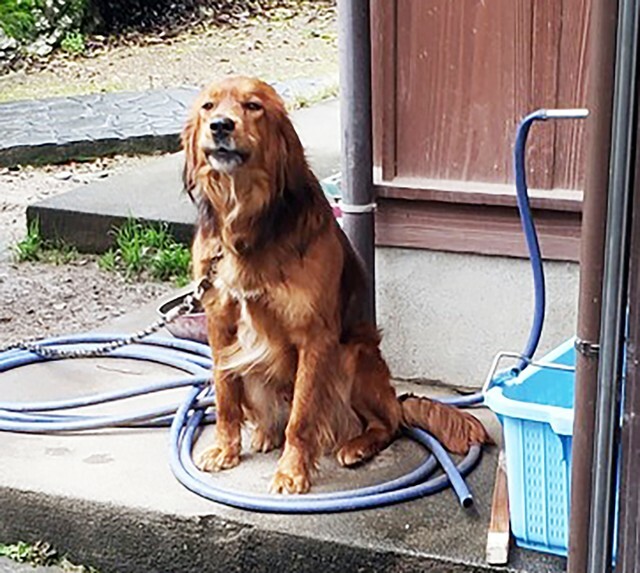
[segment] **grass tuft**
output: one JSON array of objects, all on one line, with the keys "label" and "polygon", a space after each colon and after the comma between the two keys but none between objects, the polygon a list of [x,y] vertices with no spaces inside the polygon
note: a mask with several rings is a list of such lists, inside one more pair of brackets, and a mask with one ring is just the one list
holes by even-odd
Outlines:
[{"label": "grass tuft", "polygon": [[44,262],[59,265],[68,263],[78,258],[78,253],[76,249],[68,245],[62,241],[45,241],[42,237],[38,220],[34,219],[28,226],[26,237],[17,243],[14,248],[15,256],[18,262]]},{"label": "grass tuft", "polygon": [[26,237],[17,243],[15,247],[16,258],[19,262],[34,261],[40,260],[41,253],[43,249],[44,242],[41,236],[39,221],[38,219],[34,219],[28,226]]},{"label": "grass tuft", "polygon": [[[167,224],[145,224],[130,218],[119,228],[114,231],[115,239],[115,246],[98,258],[98,266],[105,271],[121,273],[128,280],[149,278],[160,281],[171,281],[178,286],[185,286],[190,280],[190,252],[188,248],[177,242],[170,232]],[[60,265],[70,263],[79,257],[77,250],[61,241],[45,241],[42,236],[38,219],[29,224],[26,237],[17,243],[14,248],[15,256],[18,262],[42,262]]]},{"label": "grass tuft", "polygon": [[144,224],[134,219],[129,219],[119,228],[115,232],[115,247],[101,256],[99,260],[99,266],[105,270],[119,272],[128,279],[143,278],[147,276],[159,281],[172,281],[178,286],[183,286],[190,281],[190,254],[189,249],[175,240],[166,223],[158,224]]},{"label": "grass tuft", "polygon": [[339,94],[339,88],[337,84],[329,84],[320,89],[319,91],[308,96],[297,95],[287,106],[290,112],[291,111],[310,107],[326,100],[336,98]]},{"label": "grass tuft", "polygon": [[118,270],[118,261],[115,250],[111,249],[103,254],[98,260],[98,266],[103,270],[111,272],[114,272]]}]

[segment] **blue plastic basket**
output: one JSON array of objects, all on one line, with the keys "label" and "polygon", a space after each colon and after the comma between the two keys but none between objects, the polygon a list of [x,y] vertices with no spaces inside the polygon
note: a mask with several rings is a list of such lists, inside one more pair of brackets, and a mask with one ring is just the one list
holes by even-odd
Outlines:
[{"label": "blue plastic basket", "polygon": [[[512,531],[518,546],[564,556],[567,556],[574,393],[574,373],[529,365],[517,376],[490,388],[485,395],[485,402],[499,417],[503,425]],[[574,339],[570,339],[545,356],[543,361],[567,365],[575,365]]]}]

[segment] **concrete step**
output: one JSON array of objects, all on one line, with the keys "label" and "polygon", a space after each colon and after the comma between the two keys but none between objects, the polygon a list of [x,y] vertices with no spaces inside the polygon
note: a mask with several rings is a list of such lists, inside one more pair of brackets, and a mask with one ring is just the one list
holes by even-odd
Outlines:
[{"label": "concrete step", "polygon": [[[93,182],[61,195],[46,199],[30,206],[27,211],[28,222],[39,220],[42,234],[47,239],[60,239],[84,252],[103,252],[111,246],[113,239],[111,231],[131,217],[151,222],[168,222],[178,240],[188,243],[192,235],[196,209],[182,190],[181,174],[183,159],[181,153],[161,157],[141,167],[106,179]],[[320,179],[338,172],[340,163],[339,103],[335,100],[296,111],[291,116],[304,145],[312,167]]]},{"label": "concrete step", "polygon": [[[381,509],[335,514],[301,515],[274,515],[244,511],[207,501],[186,490],[174,478],[168,466],[168,435],[166,430],[113,430],[75,435],[25,435],[4,432],[0,454],[0,537],[3,542],[45,540],[77,562],[91,564],[103,573],[282,572],[342,573],[346,571],[411,573],[426,572],[450,573],[500,571],[519,573],[562,573],[566,560],[513,547],[509,568],[487,567],[484,557],[497,455],[497,448],[489,448],[468,480],[476,504],[469,510],[462,509],[451,491]],[[47,400],[145,384],[176,375],[173,371],[152,363],[101,358],[36,364],[2,374],[3,400]],[[332,458],[323,459],[314,487],[315,492],[369,485],[410,470],[426,455],[418,445],[401,438],[373,461],[356,469],[340,468]],[[239,467],[210,477],[215,483],[244,491],[266,493],[279,453],[246,455]],[[109,332],[131,332],[150,322],[155,316],[158,300],[138,312],[122,317],[109,326]],[[168,397],[147,397],[127,408],[155,405],[181,399],[181,391],[175,391]],[[479,414],[497,440],[500,431],[494,416],[484,409]],[[443,390],[405,385],[398,390],[432,394]],[[206,429],[195,448],[197,453],[212,438],[212,428]],[[114,406],[102,406],[101,411],[114,413]],[[123,411],[124,405],[115,405],[115,411]]]}]

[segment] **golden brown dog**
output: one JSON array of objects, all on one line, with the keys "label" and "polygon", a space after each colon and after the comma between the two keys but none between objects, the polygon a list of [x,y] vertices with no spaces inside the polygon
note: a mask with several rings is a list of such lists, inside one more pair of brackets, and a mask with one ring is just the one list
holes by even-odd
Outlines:
[{"label": "golden brown dog", "polygon": [[213,286],[204,302],[213,357],[217,411],[216,442],[199,459],[200,468],[209,472],[233,467],[241,461],[241,427],[246,420],[253,425],[252,449],[265,452],[285,444],[271,487],[274,492],[304,493],[310,489],[310,477],[320,454],[332,449],[341,465],[352,466],[370,458],[394,440],[403,425],[418,425],[436,435],[450,451],[464,453],[473,444],[488,441],[484,428],[473,416],[423,398],[398,399],[390,382],[390,373],[379,351],[379,336],[374,326],[363,320],[365,278],[361,265],[335,219],[318,182],[308,166],[303,149],[278,94],[268,85],[254,78],[229,78],[204,89],[195,103],[182,135],[186,159],[184,174],[185,188],[199,204],[199,219],[193,247],[194,278],[209,277]]}]

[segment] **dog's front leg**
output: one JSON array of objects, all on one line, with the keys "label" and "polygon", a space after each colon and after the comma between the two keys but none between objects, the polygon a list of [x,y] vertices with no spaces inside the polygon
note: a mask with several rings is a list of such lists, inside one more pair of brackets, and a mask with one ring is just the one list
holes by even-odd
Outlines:
[{"label": "dog's front leg", "polygon": [[311,484],[310,477],[320,453],[320,428],[329,429],[323,422],[327,421],[331,402],[328,391],[331,386],[330,381],[335,375],[337,341],[332,341],[333,335],[328,332],[324,332],[308,340],[298,349],[298,360],[291,413],[285,432],[285,446],[271,485],[271,491],[275,493],[304,493],[309,491]]},{"label": "dog's front leg", "polygon": [[243,385],[240,377],[224,369],[223,356],[224,351],[235,340],[235,330],[237,319],[237,309],[235,303],[230,300],[218,300],[210,307],[206,308],[208,321],[209,339],[214,361],[213,374],[216,397],[216,410],[215,445],[205,450],[198,460],[198,467],[204,471],[217,471],[234,467],[239,464],[241,449],[241,430],[244,417],[242,409],[242,401]]},{"label": "dog's front leg", "polygon": [[243,419],[243,415],[241,407],[242,381],[238,378],[223,372],[216,370],[214,376],[216,395],[216,412],[215,445],[205,450],[198,460],[198,466],[201,470],[211,472],[234,467],[240,463],[241,443],[241,430]]}]

